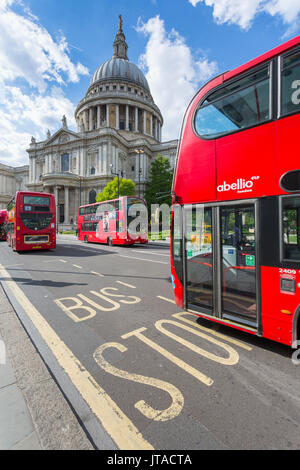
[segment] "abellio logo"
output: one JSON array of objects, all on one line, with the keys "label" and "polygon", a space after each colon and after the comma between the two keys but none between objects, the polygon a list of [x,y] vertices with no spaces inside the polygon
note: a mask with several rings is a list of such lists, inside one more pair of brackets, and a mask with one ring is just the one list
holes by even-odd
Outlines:
[{"label": "abellio logo", "polygon": [[251,192],[253,190],[254,182],[260,178],[259,176],[253,176],[248,180],[247,180],[243,178],[238,178],[235,182],[231,183],[227,183],[225,180],[221,185],[217,186],[217,191],[219,192],[232,191],[230,190],[236,191],[239,193],[247,192]]}]

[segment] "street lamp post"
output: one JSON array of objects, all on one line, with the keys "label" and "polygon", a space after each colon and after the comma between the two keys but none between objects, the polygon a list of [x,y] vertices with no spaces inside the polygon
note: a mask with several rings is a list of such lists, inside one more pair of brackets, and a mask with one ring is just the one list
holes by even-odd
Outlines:
[{"label": "street lamp post", "polygon": [[111,174],[117,176],[118,178],[118,200],[119,198],[119,188],[120,182],[119,184],[120,174],[122,178],[123,174],[123,171],[121,170],[122,171],[118,171],[118,173],[116,173],[112,171],[113,167],[113,164],[108,165],[110,166],[111,170]]},{"label": "street lamp post", "polygon": [[140,198],[140,177],[141,173],[140,158],[141,154],[144,154],[144,150],[140,149],[136,149],[135,151],[139,156],[139,160],[138,177],[138,195]]}]

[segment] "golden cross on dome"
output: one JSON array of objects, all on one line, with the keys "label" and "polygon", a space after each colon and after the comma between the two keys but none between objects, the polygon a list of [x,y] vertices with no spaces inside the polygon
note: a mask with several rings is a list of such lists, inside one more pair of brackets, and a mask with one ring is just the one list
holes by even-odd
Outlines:
[{"label": "golden cross on dome", "polygon": [[122,20],[122,16],[120,13],[119,18],[119,32],[122,32],[123,21]]}]

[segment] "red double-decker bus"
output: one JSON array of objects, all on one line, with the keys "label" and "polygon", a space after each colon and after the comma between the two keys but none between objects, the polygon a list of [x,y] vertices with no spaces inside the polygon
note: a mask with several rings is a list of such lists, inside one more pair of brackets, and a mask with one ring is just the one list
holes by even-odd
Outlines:
[{"label": "red double-decker bus", "polygon": [[28,192],[18,191],[9,203],[7,207],[8,220],[7,221],[7,238],[8,244],[15,251],[46,249],[52,249],[56,248],[56,211],[55,198],[53,194],[42,193],[38,192]]},{"label": "red double-decker bus", "polygon": [[117,199],[107,201],[99,203],[90,204],[79,207],[77,235],[79,240],[86,242],[96,242],[110,245],[131,245],[135,243],[140,243],[144,244],[148,243],[147,210],[144,199],[133,196],[124,196]]},{"label": "red double-decker bus", "polygon": [[6,235],[6,229],[7,215],[7,211],[5,210],[0,210],[0,241],[2,241],[6,240],[7,236]]},{"label": "red double-decker bus", "polygon": [[300,35],[237,69],[221,74],[202,87],[192,100],[185,114],[178,151],[173,183],[171,267],[176,304],[201,317],[295,347],[300,340],[300,168],[298,140],[300,125]]}]

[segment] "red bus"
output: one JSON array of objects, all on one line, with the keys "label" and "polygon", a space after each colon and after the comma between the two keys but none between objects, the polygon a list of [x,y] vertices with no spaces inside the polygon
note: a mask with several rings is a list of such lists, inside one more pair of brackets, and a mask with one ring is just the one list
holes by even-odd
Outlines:
[{"label": "red bus", "polygon": [[[117,199],[107,201],[99,203],[90,204],[79,207],[77,235],[79,240],[86,242],[97,242],[112,245],[131,245],[135,243],[140,243],[144,244],[148,243],[147,212],[145,201],[143,199],[133,196],[124,196]],[[134,223],[135,217],[140,217],[140,223],[136,218],[137,224]]]},{"label": "red bus", "polygon": [[300,168],[298,140],[300,125],[300,35],[244,65],[215,77],[198,91],[187,108],[182,127],[173,182],[171,271],[176,304],[201,317],[295,347],[300,339]]},{"label": "red bus", "polygon": [[7,238],[8,244],[15,251],[46,249],[52,249],[56,248],[56,208],[54,195],[40,192],[27,192],[19,191],[9,203],[7,207],[8,218],[7,225]]},{"label": "red bus", "polygon": [[6,229],[7,215],[7,211],[5,210],[0,210],[0,241],[2,241],[6,240],[7,236],[6,235]]}]

